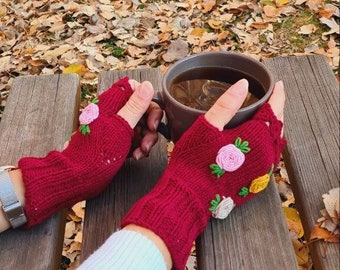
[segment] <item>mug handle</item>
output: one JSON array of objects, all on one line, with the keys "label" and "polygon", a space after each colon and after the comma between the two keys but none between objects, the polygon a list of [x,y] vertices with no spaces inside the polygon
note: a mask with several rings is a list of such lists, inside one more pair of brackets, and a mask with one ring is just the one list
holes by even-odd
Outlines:
[{"label": "mug handle", "polygon": [[[167,124],[163,122],[160,122],[158,126],[157,131],[158,132],[163,135],[164,138],[168,140],[171,140],[170,133]],[[164,111],[165,105],[164,106],[164,101],[162,97],[160,92],[156,92],[153,98],[152,97],[152,101],[158,104],[163,111]]]}]

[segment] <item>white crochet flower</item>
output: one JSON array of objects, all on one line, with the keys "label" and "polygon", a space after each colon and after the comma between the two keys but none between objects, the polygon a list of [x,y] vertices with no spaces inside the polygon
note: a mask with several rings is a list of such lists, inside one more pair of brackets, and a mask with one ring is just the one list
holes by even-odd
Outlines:
[{"label": "white crochet flower", "polygon": [[220,219],[224,219],[228,216],[235,206],[234,202],[231,197],[227,197],[222,196],[223,199],[212,212],[212,216],[215,218]]}]

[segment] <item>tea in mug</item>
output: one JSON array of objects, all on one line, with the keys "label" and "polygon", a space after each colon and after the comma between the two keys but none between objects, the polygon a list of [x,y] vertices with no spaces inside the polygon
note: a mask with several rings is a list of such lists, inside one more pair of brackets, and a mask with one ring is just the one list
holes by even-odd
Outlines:
[{"label": "tea in mug", "polygon": [[185,105],[200,110],[207,111],[226,90],[233,84],[239,80],[244,78],[248,80],[249,84],[249,92],[247,97],[242,106],[243,107],[249,106],[259,100],[265,93],[263,86],[259,82],[249,75],[239,71],[223,68],[205,68],[192,69],[187,71],[176,77],[170,85],[170,93],[176,100]]}]

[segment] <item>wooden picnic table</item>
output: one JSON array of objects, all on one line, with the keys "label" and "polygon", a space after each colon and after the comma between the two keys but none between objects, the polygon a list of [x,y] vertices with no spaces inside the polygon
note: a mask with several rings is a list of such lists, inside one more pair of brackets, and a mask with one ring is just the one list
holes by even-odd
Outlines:
[{"label": "wooden picnic table", "polygon": [[[308,238],[323,208],[322,195],[331,189],[339,186],[339,86],[325,57],[316,55],[294,57],[280,57],[267,59],[263,62],[274,74],[277,80],[282,79],[285,85],[287,98],[285,113],[285,133],[288,143],[283,155],[296,200],[296,204],[302,219],[306,238]],[[281,200],[273,179],[268,188],[247,204],[234,210],[226,220],[211,220],[203,234],[196,240],[197,258],[197,268],[203,270],[247,269],[276,270],[299,269],[281,206]],[[74,128],[79,102],[78,82],[76,77],[64,77],[67,75],[56,75],[49,77],[41,76],[17,78],[12,88],[0,126],[0,164],[15,164],[22,155],[44,155],[47,151],[55,148],[60,149]],[[106,238],[119,228],[121,219],[134,203],[151,189],[160,177],[167,163],[166,140],[162,137],[152,151],[150,157],[137,162],[129,159],[125,163],[108,188],[97,198],[87,201],[83,232],[83,242],[81,260],[85,259],[104,242]],[[58,214],[29,231],[13,230],[0,234],[0,261],[1,269],[9,270],[18,269],[57,269],[60,262],[65,220],[63,214]],[[156,68],[146,68],[126,71],[115,71],[101,72],[99,80],[99,93],[108,88],[113,82],[126,75],[139,81],[150,80],[157,91],[161,89],[162,72]],[[320,240],[309,246],[315,270],[340,270],[339,255],[339,244],[328,244],[327,255],[324,259],[323,244]]]},{"label": "wooden picnic table", "polygon": [[[296,196],[298,208],[301,212],[307,238],[320,215],[322,207],[322,195],[332,188],[339,186],[339,155],[338,157],[339,141],[337,131],[339,115],[337,82],[324,56],[305,56],[303,57],[283,57],[267,59],[264,63],[274,74],[277,80],[282,79],[286,87],[287,103],[285,114],[285,135],[288,140],[288,144],[283,156],[288,165],[288,170]],[[249,203],[233,211],[227,220],[212,220],[197,241],[197,254],[198,268],[210,270],[233,269],[298,269],[297,262],[281,206],[281,201],[275,184],[272,180],[267,190]],[[119,228],[120,220],[138,198],[144,195],[155,183],[166,165],[166,142],[162,139],[153,151],[150,157],[142,163],[128,161],[107,190],[99,197],[87,202],[82,259],[88,257],[111,233]],[[160,90],[162,75],[159,69],[144,69],[129,71],[112,71],[100,73],[99,92],[104,91],[113,82],[126,75],[139,81],[150,80],[156,89]],[[339,265],[337,257],[339,245],[329,245],[327,259],[322,259],[322,242],[310,245],[312,258],[317,269],[335,269]]]}]

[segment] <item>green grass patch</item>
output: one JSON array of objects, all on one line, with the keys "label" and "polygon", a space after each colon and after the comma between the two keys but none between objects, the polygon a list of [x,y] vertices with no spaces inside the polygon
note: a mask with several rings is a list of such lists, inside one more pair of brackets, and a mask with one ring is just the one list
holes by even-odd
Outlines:
[{"label": "green grass patch", "polygon": [[[320,22],[316,14],[311,11],[307,10],[299,10],[294,16],[283,18],[279,21],[273,24],[274,28],[274,33],[276,34],[276,38],[281,40],[285,43],[287,43],[290,50],[298,52],[303,52],[306,47],[311,44],[316,43],[321,47],[326,48],[327,46],[326,42],[321,39],[322,33],[328,31],[328,27],[320,23]],[[300,27],[305,26],[303,25],[313,24],[316,28],[315,32],[307,35],[299,33]]]},{"label": "green grass patch", "polygon": [[88,100],[92,100],[96,95],[97,91],[97,87],[93,85],[87,84],[83,84],[81,87],[81,102],[87,101]]},{"label": "green grass patch", "polygon": [[116,45],[116,40],[112,39],[108,39],[110,40],[106,40],[104,45],[103,46],[104,50],[105,49],[111,50],[113,56],[118,58],[124,55],[125,51],[125,49]]}]

